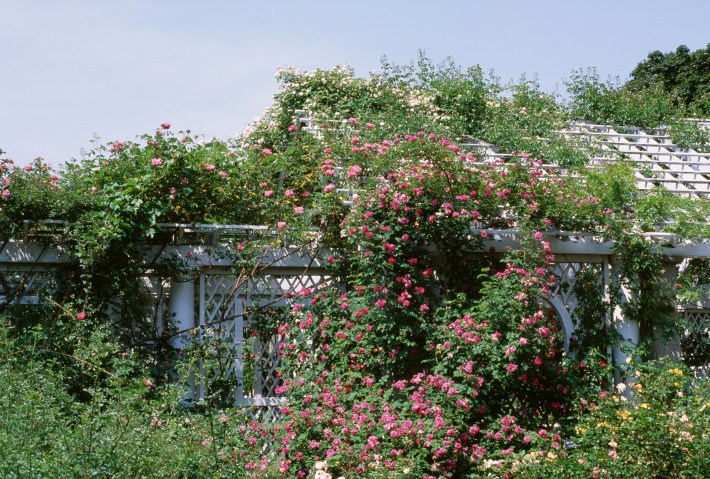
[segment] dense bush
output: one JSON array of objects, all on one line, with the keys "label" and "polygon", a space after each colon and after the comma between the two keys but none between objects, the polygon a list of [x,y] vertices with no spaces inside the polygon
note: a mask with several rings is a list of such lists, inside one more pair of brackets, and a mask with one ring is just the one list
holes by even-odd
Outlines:
[{"label": "dense bush", "polygon": [[574,434],[570,439],[573,448],[555,454],[524,457],[514,468],[510,477],[531,478],[565,477],[570,478],[606,477],[611,478],[696,478],[705,477],[709,471],[708,460],[710,453],[710,415],[706,412],[710,406],[708,391],[702,384],[694,384],[688,370],[673,362],[643,363],[630,362],[628,381],[616,384],[616,391],[602,394],[580,411]]}]

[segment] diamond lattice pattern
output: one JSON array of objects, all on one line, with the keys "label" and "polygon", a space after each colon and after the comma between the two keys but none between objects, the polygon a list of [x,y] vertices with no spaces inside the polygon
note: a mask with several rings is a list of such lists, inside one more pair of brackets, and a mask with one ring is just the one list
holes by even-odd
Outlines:
[{"label": "diamond lattice pattern", "polygon": [[705,370],[708,370],[710,366],[710,310],[690,310],[685,312],[685,316],[686,330],[681,338],[681,349],[684,360],[691,366]]},{"label": "diamond lattice pattern", "polygon": [[[265,415],[274,420],[278,412],[274,407],[280,404],[281,400],[276,391],[280,383],[276,373],[279,364],[278,351],[279,344],[275,329],[280,308],[302,300],[297,293],[306,289],[314,291],[327,282],[328,278],[321,275],[288,274],[275,272],[242,281],[230,274],[204,274],[201,278],[200,290],[201,296],[199,315],[202,339],[215,341],[221,346],[212,351],[212,356],[220,359],[204,364],[204,381],[197,389],[197,394],[202,397],[207,393],[213,393],[221,388],[221,392],[232,397],[234,404],[259,406],[255,413],[259,416]],[[254,327],[258,321],[273,322],[274,330]]]}]

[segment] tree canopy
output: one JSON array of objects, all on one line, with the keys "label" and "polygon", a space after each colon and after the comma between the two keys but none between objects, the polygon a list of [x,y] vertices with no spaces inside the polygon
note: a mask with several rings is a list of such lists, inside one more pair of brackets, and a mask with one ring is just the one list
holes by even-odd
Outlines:
[{"label": "tree canopy", "polygon": [[678,105],[686,107],[700,116],[710,115],[710,43],[706,48],[691,52],[687,46],[681,45],[673,52],[663,53],[657,50],[649,53],[648,57],[639,63],[631,73],[631,78],[626,85],[633,92],[658,86],[675,100]]}]

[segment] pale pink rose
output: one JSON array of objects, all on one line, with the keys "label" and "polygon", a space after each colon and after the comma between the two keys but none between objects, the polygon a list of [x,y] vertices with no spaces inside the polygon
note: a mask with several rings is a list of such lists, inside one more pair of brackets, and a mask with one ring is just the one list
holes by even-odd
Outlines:
[{"label": "pale pink rose", "polygon": [[158,158],[153,158],[151,161],[153,166],[158,166],[162,165],[163,161],[162,159]]}]

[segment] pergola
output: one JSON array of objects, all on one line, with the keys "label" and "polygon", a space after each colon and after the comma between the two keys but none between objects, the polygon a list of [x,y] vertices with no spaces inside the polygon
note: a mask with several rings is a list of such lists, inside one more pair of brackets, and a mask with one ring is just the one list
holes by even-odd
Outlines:
[{"label": "pergola", "polygon": [[[274,374],[278,362],[276,337],[267,342],[257,341],[254,347],[262,360],[248,360],[241,345],[251,328],[249,309],[256,304],[266,307],[285,305],[299,291],[305,288],[316,289],[330,280],[319,250],[317,236],[308,248],[292,248],[287,245],[265,251],[256,275],[243,276],[237,273],[225,253],[238,239],[270,234],[265,226],[193,224],[162,224],[155,242],[143,246],[145,300],[152,312],[151,325],[157,338],[164,335],[169,327],[164,318],[169,318],[173,328],[169,333],[172,347],[183,348],[187,336],[215,333],[226,339],[234,346],[218,365],[239,384],[233,394],[235,405],[260,406],[255,414],[273,413],[282,400],[275,391],[278,381]],[[650,133],[635,129],[620,132],[609,126],[574,123],[560,133],[583,145],[593,145],[599,154],[590,160],[590,167],[622,158],[635,162],[638,189],[644,190],[661,186],[678,195],[710,196],[710,154],[677,148],[663,133]],[[22,236],[0,244],[0,305],[41,303],[51,291],[68,258],[57,234],[61,225],[59,221],[33,222],[25,221]],[[580,232],[548,231],[543,233],[556,260],[550,271],[559,279],[549,302],[556,312],[563,330],[566,349],[577,323],[575,284],[580,271],[592,269],[598,277],[597,285],[602,294],[609,295],[610,284],[619,271],[620,261],[609,239]],[[649,241],[656,242],[662,253],[665,279],[672,285],[687,261],[692,258],[710,259],[709,240],[689,240],[678,235],[659,232],[642,235]],[[710,338],[710,293],[697,304],[678,304],[675,314],[684,316],[689,336]],[[483,245],[470,251],[474,255],[520,247],[518,230],[487,230]],[[621,307],[616,307],[610,316],[599,320],[615,328],[630,346],[637,346],[640,339],[639,324],[625,317]],[[171,258],[190,258],[189,274],[166,279],[158,274],[158,265]],[[480,150],[480,162],[501,163],[510,155],[500,154],[493,146],[477,143],[469,146]],[[656,341],[656,355],[682,357],[680,338],[670,341]],[[615,363],[622,364],[626,358],[625,347],[608,352]],[[198,397],[205,393],[197,379],[191,392]],[[696,374],[707,376],[710,363],[696,369]],[[313,129],[307,118],[300,118],[303,130]],[[545,169],[565,174],[557,165],[543,165]],[[622,300],[630,301],[630,292],[623,290]],[[470,229],[471,238],[480,236],[478,230]]]}]

